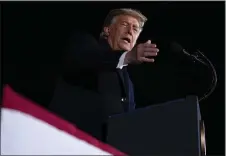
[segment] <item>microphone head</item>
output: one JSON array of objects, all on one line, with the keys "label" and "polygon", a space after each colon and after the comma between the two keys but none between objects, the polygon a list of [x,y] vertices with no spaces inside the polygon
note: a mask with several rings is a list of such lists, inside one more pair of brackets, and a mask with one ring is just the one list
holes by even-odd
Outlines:
[{"label": "microphone head", "polygon": [[174,41],[170,43],[170,49],[174,52],[178,53],[183,51],[183,47],[178,43],[175,41]]},{"label": "microphone head", "polygon": [[192,55],[186,51],[180,44],[174,41],[172,43],[171,41],[170,48],[171,46],[171,51],[177,54],[180,53],[182,53],[188,56]]}]

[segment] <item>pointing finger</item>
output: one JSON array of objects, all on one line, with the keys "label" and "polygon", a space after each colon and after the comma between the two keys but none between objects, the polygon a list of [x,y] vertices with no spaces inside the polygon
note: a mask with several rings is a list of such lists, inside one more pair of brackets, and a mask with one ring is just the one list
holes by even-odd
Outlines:
[{"label": "pointing finger", "polygon": [[147,48],[147,47],[142,50],[145,52],[159,52],[159,49],[157,48]]}]

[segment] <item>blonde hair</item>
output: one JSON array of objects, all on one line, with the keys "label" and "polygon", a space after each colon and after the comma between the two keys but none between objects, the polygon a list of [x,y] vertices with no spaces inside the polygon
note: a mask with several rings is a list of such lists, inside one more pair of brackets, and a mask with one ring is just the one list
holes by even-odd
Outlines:
[{"label": "blonde hair", "polygon": [[147,18],[139,11],[134,9],[128,8],[121,8],[119,9],[115,9],[110,11],[105,19],[103,26],[102,31],[100,34],[101,39],[102,38],[106,38],[106,35],[104,31],[104,27],[106,27],[113,23],[114,18],[120,15],[129,15],[134,17],[137,18],[137,19],[139,23],[141,31],[144,25],[147,20]]}]

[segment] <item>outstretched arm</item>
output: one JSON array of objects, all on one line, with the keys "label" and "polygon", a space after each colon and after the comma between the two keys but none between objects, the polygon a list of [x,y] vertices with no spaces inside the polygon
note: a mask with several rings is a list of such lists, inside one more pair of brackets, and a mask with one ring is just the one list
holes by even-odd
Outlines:
[{"label": "outstretched arm", "polygon": [[115,70],[119,65],[120,58],[125,51],[115,51],[110,49],[110,48],[106,50],[106,49],[99,45],[95,38],[92,36],[86,33],[82,32],[79,32],[74,34],[66,51],[68,54],[66,60],[66,65],[71,68],[86,68],[94,70]]}]

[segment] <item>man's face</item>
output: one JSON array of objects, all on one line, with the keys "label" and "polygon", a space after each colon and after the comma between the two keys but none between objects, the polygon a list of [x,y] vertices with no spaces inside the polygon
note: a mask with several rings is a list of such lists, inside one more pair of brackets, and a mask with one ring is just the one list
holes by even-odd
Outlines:
[{"label": "man's face", "polygon": [[141,30],[140,29],[138,20],[135,17],[127,15],[120,15],[116,17],[115,18],[112,24],[108,27],[103,28],[108,35],[108,41],[110,45],[113,50],[123,50],[128,51],[132,50],[132,49],[136,43],[136,42]]}]

